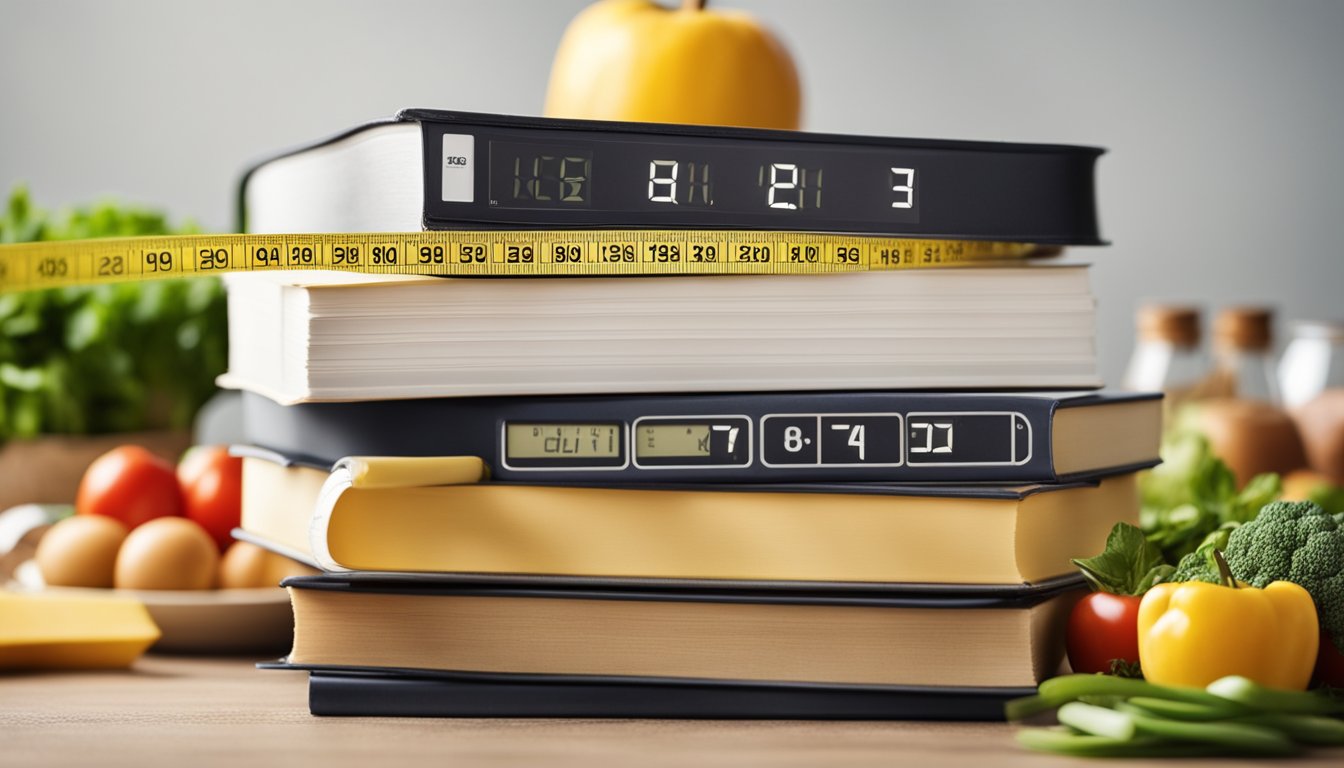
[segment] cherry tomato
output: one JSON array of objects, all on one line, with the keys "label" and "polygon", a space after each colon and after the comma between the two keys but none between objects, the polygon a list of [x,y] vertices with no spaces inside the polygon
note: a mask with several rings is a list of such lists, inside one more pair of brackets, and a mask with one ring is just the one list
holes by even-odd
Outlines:
[{"label": "cherry tomato", "polygon": [[241,511],[242,459],[229,455],[226,446],[198,446],[188,451],[178,466],[178,479],[182,486],[186,516],[201,525],[211,535],[222,552],[232,543],[231,531],[240,525]]},{"label": "cherry tomato", "polygon": [[1069,618],[1067,630],[1067,655],[1074,673],[1111,673],[1112,660],[1120,659],[1135,666],[1139,660],[1137,619],[1141,596],[1124,596],[1101,592],[1092,592],[1075,604]]},{"label": "cherry tomato", "polygon": [[124,445],[113,449],[94,460],[87,469],[78,488],[76,499],[76,513],[103,515],[120,521],[130,530],[153,518],[182,515],[184,509],[182,496],[172,464],[156,456],[144,448],[136,445]]}]

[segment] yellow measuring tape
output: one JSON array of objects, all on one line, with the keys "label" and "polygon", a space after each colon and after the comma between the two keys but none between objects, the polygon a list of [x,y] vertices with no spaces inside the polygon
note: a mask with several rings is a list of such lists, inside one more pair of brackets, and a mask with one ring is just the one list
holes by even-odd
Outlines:
[{"label": "yellow measuring tape", "polygon": [[375,274],[490,277],[784,274],[815,274],[948,266],[966,262],[1021,258],[1041,251],[1030,244],[723,230],[486,230],[389,233],[158,236],[0,245],[0,292],[83,284],[271,270],[334,270]]}]

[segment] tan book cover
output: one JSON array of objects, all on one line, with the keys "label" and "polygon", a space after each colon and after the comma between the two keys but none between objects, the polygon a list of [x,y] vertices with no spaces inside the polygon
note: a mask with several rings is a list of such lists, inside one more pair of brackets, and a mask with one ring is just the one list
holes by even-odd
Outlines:
[{"label": "tan book cover", "polygon": [[287,661],[296,665],[517,674],[949,687],[1030,687],[1056,672],[1062,660],[1063,623],[1081,589],[1075,585],[1007,599],[842,594],[833,596],[791,592],[760,593],[717,590],[521,589],[470,587],[428,587],[407,582],[346,583],[336,576],[288,580],[295,611],[295,643]]}]

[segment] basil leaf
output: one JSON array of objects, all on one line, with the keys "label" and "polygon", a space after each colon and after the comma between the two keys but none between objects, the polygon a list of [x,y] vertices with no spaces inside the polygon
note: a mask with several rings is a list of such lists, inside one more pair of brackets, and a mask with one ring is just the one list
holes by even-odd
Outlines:
[{"label": "basil leaf", "polygon": [[1163,577],[1165,565],[1161,549],[1147,540],[1141,529],[1127,523],[1117,523],[1109,533],[1103,552],[1091,558],[1072,560],[1094,590],[1120,595],[1140,595]]}]

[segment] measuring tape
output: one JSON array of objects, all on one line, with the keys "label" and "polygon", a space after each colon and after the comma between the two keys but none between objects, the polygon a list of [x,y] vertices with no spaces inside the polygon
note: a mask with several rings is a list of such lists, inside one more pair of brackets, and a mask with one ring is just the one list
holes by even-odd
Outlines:
[{"label": "measuring tape", "polygon": [[1031,244],[724,230],[585,230],[517,231],[486,230],[389,233],[152,236],[0,245],[0,292],[86,284],[270,270],[333,270],[374,274],[467,277],[814,274],[947,266],[968,262],[1019,258],[1045,251]]}]

